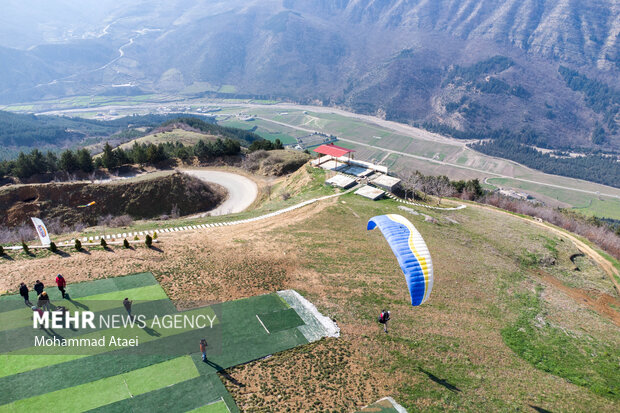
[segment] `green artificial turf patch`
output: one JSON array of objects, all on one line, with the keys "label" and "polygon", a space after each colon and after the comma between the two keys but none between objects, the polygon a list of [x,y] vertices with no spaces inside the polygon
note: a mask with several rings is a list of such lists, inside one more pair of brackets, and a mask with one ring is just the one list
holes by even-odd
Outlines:
[{"label": "green artificial turf patch", "polygon": [[177,383],[199,376],[191,357],[181,357],[171,360],[139,369],[126,373],[73,387],[17,401],[7,405],[0,406],[0,411],[20,411],[35,410],[44,411],[49,409],[57,411],[70,412],[79,412],[102,406]]},{"label": "green artificial turf patch", "polygon": [[268,330],[272,333],[304,325],[303,321],[294,309],[287,309],[287,310],[258,314],[258,316]]},{"label": "green artificial turf patch", "polygon": [[[155,410],[217,412],[239,411],[219,377],[226,378],[225,369],[308,343],[297,327],[304,324],[295,311],[275,293],[179,312],[150,273],[70,285],[71,300],[51,299],[52,305],[62,305],[69,311],[95,311],[97,316],[127,315],[121,301],[125,296],[133,300],[132,314],[145,315],[148,328],[107,328],[41,330],[32,328],[32,311],[26,307],[19,296],[1,297],[0,328],[0,387],[8,390],[0,393],[0,411],[54,410],[66,412],[90,410],[113,411],[151,411]],[[102,337],[138,338],[140,346],[123,348],[109,346],[72,349],[65,347],[34,347],[34,336],[96,339]],[[161,326],[151,324],[156,315],[162,321],[165,315],[195,316],[203,315],[208,328]],[[208,341],[208,361],[203,363],[199,349],[199,342],[203,337]],[[257,315],[269,330],[268,334],[258,320]]]},{"label": "green artificial turf patch", "polygon": [[[155,285],[159,285],[152,273],[146,272],[120,277],[103,279],[85,282],[71,284],[69,279],[66,289],[71,299],[82,298],[124,290]],[[0,297],[0,313],[19,309],[24,307],[24,300],[20,295],[15,294]],[[47,283],[45,290],[49,296],[51,301],[62,299],[61,294],[54,283]],[[30,291],[29,298],[32,303],[36,304],[36,292]],[[33,286],[28,286],[31,291]]]}]

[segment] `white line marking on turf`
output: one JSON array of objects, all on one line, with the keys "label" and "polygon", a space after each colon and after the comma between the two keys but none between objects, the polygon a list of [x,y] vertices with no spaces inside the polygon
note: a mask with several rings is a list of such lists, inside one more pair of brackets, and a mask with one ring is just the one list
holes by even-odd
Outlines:
[{"label": "white line marking on turf", "polygon": [[270,334],[269,330],[267,329],[262,321],[257,314],[256,317],[267,333]]},{"label": "white line marking on turf", "polygon": [[124,383],[131,398],[133,398],[134,397],[130,390],[129,389],[128,385],[127,384],[125,379],[123,379]]}]

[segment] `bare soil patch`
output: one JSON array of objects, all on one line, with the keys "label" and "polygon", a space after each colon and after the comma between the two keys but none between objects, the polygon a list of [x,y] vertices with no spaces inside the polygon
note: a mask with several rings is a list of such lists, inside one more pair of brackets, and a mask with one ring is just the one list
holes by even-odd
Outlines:
[{"label": "bare soil patch", "polygon": [[365,355],[354,345],[344,340],[334,339],[325,339],[316,343],[293,349],[253,363],[233,368],[228,372],[237,383],[224,379],[223,381],[242,411],[249,412],[270,412],[293,411],[299,412],[326,411],[351,412],[379,399],[381,394],[389,393],[390,389],[380,373],[372,371]]},{"label": "bare soil patch", "polygon": [[620,312],[616,311],[611,305],[615,306],[620,309],[620,299],[613,297],[608,294],[592,291],[585,291],[581,289],[569,287],[556,278],[542,270],[536,270],[545,283],[558,289],[573,299],[578,305],[584,305],[601,315],[609,319],[620,328]]}]

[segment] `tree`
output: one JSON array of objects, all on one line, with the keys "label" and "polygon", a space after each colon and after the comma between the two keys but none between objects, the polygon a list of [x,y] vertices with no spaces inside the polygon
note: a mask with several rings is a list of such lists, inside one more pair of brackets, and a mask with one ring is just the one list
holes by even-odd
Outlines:
[{"label": "tree", "polygon": [[149,163],[154,164],[158,163],[167,159],[167,156],[163,144],[155,145],[151,143],[146,149],[147,159]]},{"label": "tree", "polygon": [[85,148],[84,148],[77,151],[77,164],[79,169],[84,172],[89,173],[94,171],[94,166],[92,158],[90,152]]},{"label": "tree", "polygon": [[99,169],[103,168],[103,162],[101,157],[96,157],[94,161],[94,165],[95,169]]},{"label": "tree", "polygon": [[440,176],[438,177],[434,177],[432,187],[433,185],[433,189],[434,195],[438,197],[438,204],[440,204],[443,197],[451,196],[454,192],[454,188],[451,184],[450,179],[446,176]]},{"label": "tree", "polygon": [[207,148],[204,140],[200,139],[198,142],[194,147],[194,154],[199,158],[206,158],[207,156]]},{"label": "tree", "polygon": [[75,239],[75,248],[77,251],[81,251],[82,249],[82,245],[80,240],[79,239]]},{"label": "tree", "polygon": [[181,146],[177,148],[176,153],[177,157],[183,161],[187,161],[190,157],[190,154],[185,146]]},{"label": "tree", "polygon": [[70,150],[65,150],[61,155],[59,163],[59,166],[62,171],[69,172],[73,172],[79,169],[78,161],[74,153]]},{"label": "tree", "polygon": [[133,162],[142,165],[146,164],[148,160],[146,150],[146,148],[144,144],[141,145],[136,142],[134,142],[134,144],[131,150],[131,156],[133,160]]},{"label": "tree", "polygon": [[153,247],[152,246],[152,237],[148,234],[147,233],[145,240],[145,245],[149,248]]},{"label": "tree", "polygon": [[407,170],[402,174],[401,185],[405,193],[405,199],[408,199],[408,194],[414,195],[418,178],[418,173],[411,170]]},{"label": "tree", "polygon": [[110,146],[108,142],[106,142],[101,158],[101,162],[103,167],[109,169],[113,168],[117,166],[116,161],[116,159],[113,152],[113,148]]},{"label": "tree", "polygon": [[48,172],[56,172],[58,169],[58,158],[56,154],[54,152],[48,151],[46,154],[45,162],[46,166]]},{"label": "tree", "polygon": [[22,152],[21,151],[14,163],[12,173],[16,176],[20,178],[28,178],[33,175],[36,171],[31,159],[31,158]]},{"label": "tree", "polygon": [[34,149],[28,156],[32,165],[34,174],[43,173],[48,172],[48,169],[46,159],[42,153],[38,149]]},{"label": "tree", "polygon": [[125,238],[123,242],[123,244],[124,248],[129,249],[130,247],[130,245],[127,239]]}]

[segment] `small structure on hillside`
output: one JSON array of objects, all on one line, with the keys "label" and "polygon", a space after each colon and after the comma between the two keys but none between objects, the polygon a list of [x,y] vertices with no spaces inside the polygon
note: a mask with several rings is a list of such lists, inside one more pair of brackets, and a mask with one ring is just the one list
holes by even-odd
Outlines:
[{"label": "small structure on hillside", "polygon": [[[315,165],[319,167],[324,163],[331,161],[335,162],[335,168],[332,169],[337,169],[338,167],[339,158],[343,164],[348,164],[352,158],[350,153],[354,152],[353,150],[335,145],[332,143],[329,144],[324,144],[314,149],[314,152],[318,153],[325,156],[320,157]],[[341,160],[345,157],[344,161]]]},{"label": "small structure on hillside", "polygon": [[378,187],[390,192],[394,192],[394,191],[400,184],[401,180],[398,178],[382,174],[375,177],[371,178],[371,183]]},{"label": "small structure on hillside", "polygon": [[325,183],[329,185],[334,186],[341,188],[346,189],[353,187],[356,183],[356,180],[347,176],[339,174],[338,174],[333,177],[325,181]]},{"label": "small structure on hillside", "polygon": [[357,195],[359,195],[367,198],[373,200],[377,200],[383,197],[385,194],[383,190],[374,187],[368,186],[364,186],[354,192]]},{"label": "small structure on hillside", "polygon": [[512,189],[499,189],[500,194],[508,197],[523,200],[533,199],[532,198],[529,194],[521,192],[516,191]]}]

